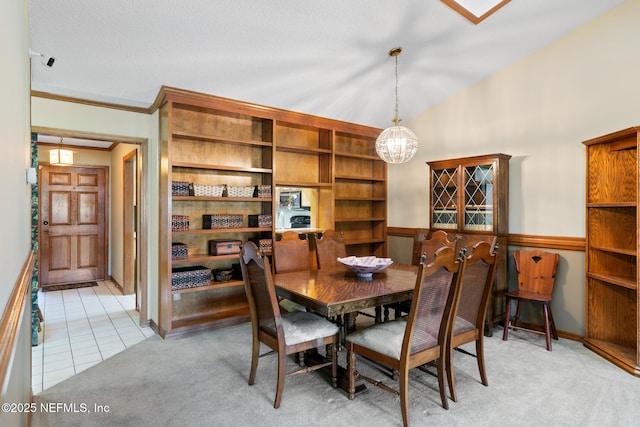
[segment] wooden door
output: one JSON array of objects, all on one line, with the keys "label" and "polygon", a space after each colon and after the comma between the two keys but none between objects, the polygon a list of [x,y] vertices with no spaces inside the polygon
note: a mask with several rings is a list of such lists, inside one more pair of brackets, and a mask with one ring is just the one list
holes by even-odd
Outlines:
[{"label": "wooden door", "polygon": [[107,169],[103,167],[77,167],[44,165],[41,170],[40,184],[40,286],[57,284],[101,280],[106,278],[107,249],[106,244],[106,185]]}]

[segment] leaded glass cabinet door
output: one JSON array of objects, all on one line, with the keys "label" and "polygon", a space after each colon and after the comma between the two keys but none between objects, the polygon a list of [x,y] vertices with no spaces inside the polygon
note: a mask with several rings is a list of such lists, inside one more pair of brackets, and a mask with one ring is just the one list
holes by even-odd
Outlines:
[{"label": "leaded glass cabinet door", "polygon": [[458,189],[458,167],[451,167],[453,168],[432,169],[432,193],[431,198],[432,202],[431,215],[432,228],[439,229],[450,229],[454,230],[458,228],[458,198],[459,194]]},{"label": "leaded glass cabinet door", "polygon": [[463,213],[464,217],[463,230],[468,231],[479,231],[490,232],[494,231],[494,212],[493,208],[494,194],[494,163],[468,166],[463,168],[464,172],[464,192]]}]

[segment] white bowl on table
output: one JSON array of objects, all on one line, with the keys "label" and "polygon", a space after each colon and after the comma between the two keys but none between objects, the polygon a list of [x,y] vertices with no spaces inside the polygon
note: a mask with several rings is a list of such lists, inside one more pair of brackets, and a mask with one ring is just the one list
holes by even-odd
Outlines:
[{"label": "white bowl on table", "polygon": [[355,273],[361,278],[371,280],[374,273],[380,272],[390,266],[394,261],[390,258],[378,258],[374,256],[368,256],[362,257],[350,256],[342,258],[338,257],[337,261]]}]

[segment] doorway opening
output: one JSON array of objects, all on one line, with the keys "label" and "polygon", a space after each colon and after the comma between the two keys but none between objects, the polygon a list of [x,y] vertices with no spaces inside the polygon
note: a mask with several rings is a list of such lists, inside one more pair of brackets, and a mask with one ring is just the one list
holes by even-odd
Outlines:
[{"label": "doorway opening", "polygon": [[[142,170],[145,159],[148,158],[148,139],[142,138],[121,136],[60,129],[33,127],[32,132],[37,136],[42,134],[65,140],[65,145],[72,150],[77,150],[81,155],[75,155],[78,164],[97,163],[90,158],[104,156],[112,171],[107,187],[110,194],[122,193],[122,196],[108,198],[111,226],[111,233],[105,244],[107,248],[108,271],[104,279],[109,279],[122,289],[123,293],[132,293],[136,295],[136,307],[139,312],[139,326],[148,326],[150,322],[148,299],[148,223],[145,219],[148,194],[148,180]],[[67,141],[76,140],[109,144],[107,149],[83,146],[81,142],[66,143]],[[40,163],[46,163],[47,143],[38,142],[37,147],[41,157]],[[38,241],[42,230],[38,230],[33,240]],[[125,202],[129,207],[124,210]],[[40,250],[39,257],[44,256]],[[37,203],[41,207],[41,199]]]}]

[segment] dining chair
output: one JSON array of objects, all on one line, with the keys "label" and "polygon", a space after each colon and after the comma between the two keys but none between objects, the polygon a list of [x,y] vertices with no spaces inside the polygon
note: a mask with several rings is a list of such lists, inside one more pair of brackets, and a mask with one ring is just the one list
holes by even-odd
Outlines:
[{"label": "dining chair", "polygon": [[281,239],[273,241],[273,250],[275,273],[281,273],[307,270],[311,269],[309,246],[309,239],[300,239],[300,235],[296,232],[290,230],[283,233]]},{"label": "dining chair", "polygon": [[[449,383],[451,397],[453,401],[457,401],[452,350],[456,350],[462,353],[476,358],[482,384],[488,386],[484,357],[484,326],[488,303],[493,287],[495,273],[497,253],[494,245],[488,242],[480,241],[473,246],[469,255],[466,255],[466,263],[460,286],[460,300],[457,313],[452,324],[453,331],[447,359],[447,375],[450,376]],[[465,344],[475,342],[475,354],[460,347]]]},{"label": "dining chair", "polygon": [[[558,340],[557,332],[551,309],[552,296],[559,257],[559,254],[537,250],[513,251],[518,283],[518,290],[505,293],[506,301],[506,309],[503,334],[503,340],[507,341],[509,328],[522,330],[545,335],[547,351],[552,351],[551,338]],[[542,332],[538,328],[520,325],[521,307],[523,302],[541,305],[544,327]],[[517,301],[516,315],[511,319],[511,300]]]},{"label": "dining chair", "polygon": [[[301,239],[297,232],[289,230],[283,233],[280,240],[274,240],[273,245],[273,252],[275,273],[282,273],[309,270],[311,269],[309,243],[309,239]],[[305,307],[288,299],[279,299],[279,304],[282,309],[289,312],[298,311],[306,311]]]},{"label": "dining chair", "polygon": [[422,229],[420,228],[415,230],[413,242],[412,261],[413,265],[420,265],[422,254],[426,251],[422,248],[426,241],[427,248],[431,247],[432,251],[427,251],[429,256],[433,257],[435,250],[442,246],[447,246],[455,248],[455,241],[450,241],[447,232],[443,230],[438,230],[431,232],[427,229]]},{"label": "dining chair", "polygon": [[[337,388],[337,348],[339,341],[339,328],[333,323],[315,314],[304,311],[297,311],[281,314],[278,304],[268,258],[264,253],[260,256],[257,246],[252,242],[246,242],[240,257],[240,261],[247,298],[249,304],[252,329],[252,359],[248,384],[253,385],[255,381],[259,357],[276,352],[278,360],[276,392],[274,403],[276,410],[280,405],[285,377],[308,372],[331,366],[332,386]],[[304,351],[325,347],[327,352],[326,362],[319,363],[308,367],[302,367],[286,374],[286,356],[297,354],[302,358],[299,362],[300,366],[304,366]],[[273,351],[260,355],[261,342]]]},{"label": "dining chair", "polygon": [[329,269],[341,269],[345,268],[337,261],[338,257],[342,258],[346,257],[346,248],[342,233],[338,233],[333,230],[325,230],[321,236],[317,236],[315,241],[316,245],[316,250],[318,269],[326,270]]},{"label": "dining chair", "polygon": [[[418,271],[411,307],[407,319],[400,319],[376,324],[349,334],[346,338],[347,346],[347,365],[349,392],[349,399],[354,399],[356,378],[360,378],[387,391],[400,395],[400,403],[404,427],[409,425],[408,408],[408,388],[409,370],[437,360],[437,374],[442,407],[448,409],[444,380],[446,365],[446,347],[450,341],[452,319],[456,312],[460,292],[460,279],[463,273],[465,261],[464,257],[457,256],[454,249],[445,246],[436,252],[434,261],[427,264],[425,255]],[[399,372],[399,391],[378,381],[363,375],[356,370],[356,354]]]},{"label": "dining chair", "polygon": [[[449,240],[447,232],[442,230],[437,230],[430,233],[425,229],[417,229],[414,235],[412,262],[413,265],[419,265],[421,261],[423,254],[426,254],[426,263],[430,263],[434,259],[435,253],[439,248],[444,246],[456,249],[456,242]],[[396,303],[388,304],[384,305],[384,321],[389,321],[389,311],[394,309],[394,318],[399,318],[405,313],[409,312],[411,301],[404,301]]]}]

